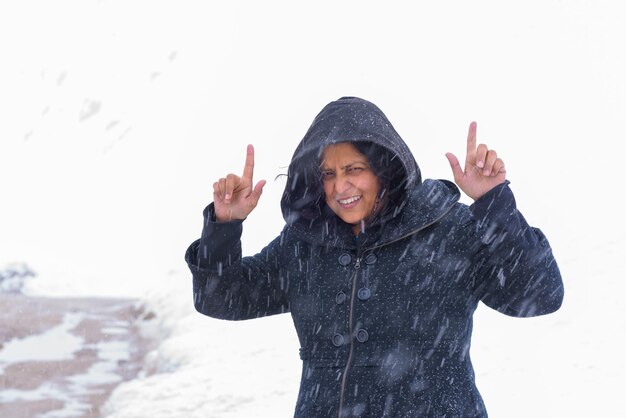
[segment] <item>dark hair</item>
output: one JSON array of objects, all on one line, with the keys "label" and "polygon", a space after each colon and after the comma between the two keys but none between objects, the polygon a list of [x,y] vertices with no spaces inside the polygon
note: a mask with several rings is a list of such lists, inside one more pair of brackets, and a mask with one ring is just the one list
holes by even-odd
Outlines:
[{"label": "dark hair", "polygon": [[383,147],[371,142],[364,142],[358,141],[352,143],[359,152],[367,157],[370,167],[381,183],[381,186],[378,197],[381,203],[379,210],[375,217],[385,217],[397,207],[404,192],[407,180],[406,170],[398,155]]},{"label": "dark hair", "polygon": [[397,195],[403,189],[406,182],[406,172],[404,166],[397,155],[392,153],[387,149],[371,142],[354,142],[352,143],[359,152],[367,157],[370,167],[381,183],[380,197],[384,198],[386,194],[390,197]]}]

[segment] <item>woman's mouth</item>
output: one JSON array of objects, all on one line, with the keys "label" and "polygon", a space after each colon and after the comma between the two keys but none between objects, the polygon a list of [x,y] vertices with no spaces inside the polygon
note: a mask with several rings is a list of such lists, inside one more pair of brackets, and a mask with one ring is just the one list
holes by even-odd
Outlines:
[{"label": "woman's mouth", "polygon": [[362,194],[357,196],[352,196],[348,198],[342,199],[338,199],[337,202],[344,208],[350,208],[356,205],[358,201],[362,198]]}]

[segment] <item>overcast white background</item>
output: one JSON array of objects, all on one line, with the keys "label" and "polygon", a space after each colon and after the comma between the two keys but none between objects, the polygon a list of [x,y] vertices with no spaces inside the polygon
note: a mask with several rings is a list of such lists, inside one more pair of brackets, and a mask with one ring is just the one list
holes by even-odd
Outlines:
[{"label": "overcast white background", "polygon": [[[170,404],[159,394],[143,408],[155,416],[247,416],[245,408],[274,417],[291,415],[299,376],[296,341],[287,316],[239,324],[222,323],[180,310],[191,308],[191,280],[182,259],[187,245],[200,235],[202,209],[211,199],[212,182],[229,172],[241,173],[247,143],[256,145],[256,178],[269,180],[259,206],[244,224],[244,252],[255,253],[282,229],[279,201],[284,182],[273,178],[285,171],[293,151],[319,109],[341,96],[354,95],[373,101],[382,109],[411,148],[426,178],[452,178],[445,151],[463,157],[468,124],[476,119],[479,138],[502,156],[522,214],[548,236],[564,276],[566,296],[562,310],[552,316],[527,320],[511,319],[481,307],[476,316],[473,356],[480,388],[492,417],[624,416],[626,408],[620,400],[626,369],[624,358],[624,256],[626,247],[622,180],[623,144],[626,139],[626,10],[620,1],[424,2],[326,1],[25,1],[0,3],[0,267],[25,261],[38,274],[29,291],[40,294],[152,297],[163,313],[193,318],[184,340],[191,346],[218,329],[222,339],[207,338],[220,356],[213,369],[183,377],[180,358],[176,388],[183,382],[197,391],[184,391]],[[167,311],[167,299],[155,295],[177,288],[172,304],[181,307]],[[207,354],[200,347],[185,357],[190,363]],[[227,380],[249,382],[228,389]],[[118,412],[130,406],[119,399]]]}]

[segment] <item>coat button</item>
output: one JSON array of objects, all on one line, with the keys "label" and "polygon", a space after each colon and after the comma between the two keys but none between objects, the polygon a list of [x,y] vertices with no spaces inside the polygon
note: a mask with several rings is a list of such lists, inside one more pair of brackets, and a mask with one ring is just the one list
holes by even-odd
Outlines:
[{"label": "coat button", "polygon": [[368,288],[361,288],[360,290],[359,288],[357,295],[360,300],[364,301],[369,299],[371,295],[371,290]]},{"label": "coat button", "polygon": [[335,300],[337,304],[341,304],[345,301],[347,297],[345,293],[341,291],[337,293],[336,298]]},{"label": "coat button", "polygon": [[349,265],[351,262],[351,258],[350,254],[346,253],[344,253],[339,256],[338,261],[340,265],[345,266]]},{"label": "coat button", "polygon": [[367,255],[365,259],[365,263],[369,265],[376,263],[377,259],[377,257],[375,254],[371,253]]},{"label": "coat button", "polygon": [[337,333],[333,335],[332,340],[333,345],[337,347],[342,346],[344,343],[344,339],[343,335]]},{"label": "coat button", "polygon": [[356,340],[362,343],[366,342],[369,338],[369,336],[368,332],[364,329],[359,329],[356,334]]}]

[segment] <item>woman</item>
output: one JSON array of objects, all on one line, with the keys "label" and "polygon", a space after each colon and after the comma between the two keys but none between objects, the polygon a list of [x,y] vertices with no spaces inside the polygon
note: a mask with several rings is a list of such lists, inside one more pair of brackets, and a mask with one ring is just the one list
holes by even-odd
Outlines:
[{"label": "woman", "polygon": [[469,354],[473,312],[480,301],[505,314],[518,317],[537,316],[557,311],[563,299],[563,284],[548,242],[539,230],[528,225],[516,207],[502,160],[484,145],[476,146],[476,123],[470,125],[464,170],[454,155],[447,154],[458,187],[475,201],[470,207],[458,202],[461,193],[453,183],[443,180],[423,180],[411,152],[379,108],[367,101],[347,96],[327,105],[319,114],[294,152],[281,205],[286,224],[281,234],[258,254],[242,258],[240,239],[243,221],[256,206],[265,182],[253,185],[254,153],[249,145],[243,177],[230,174],[214,184],[214,202],[205,209],[202,237],[187,249],[186,259],[193,274],[194,303],[199,312],[218,319],[239,320],[291,312],[300,343],[303,368],[295,417],[487,417],[486,409],[477,390]]}]

